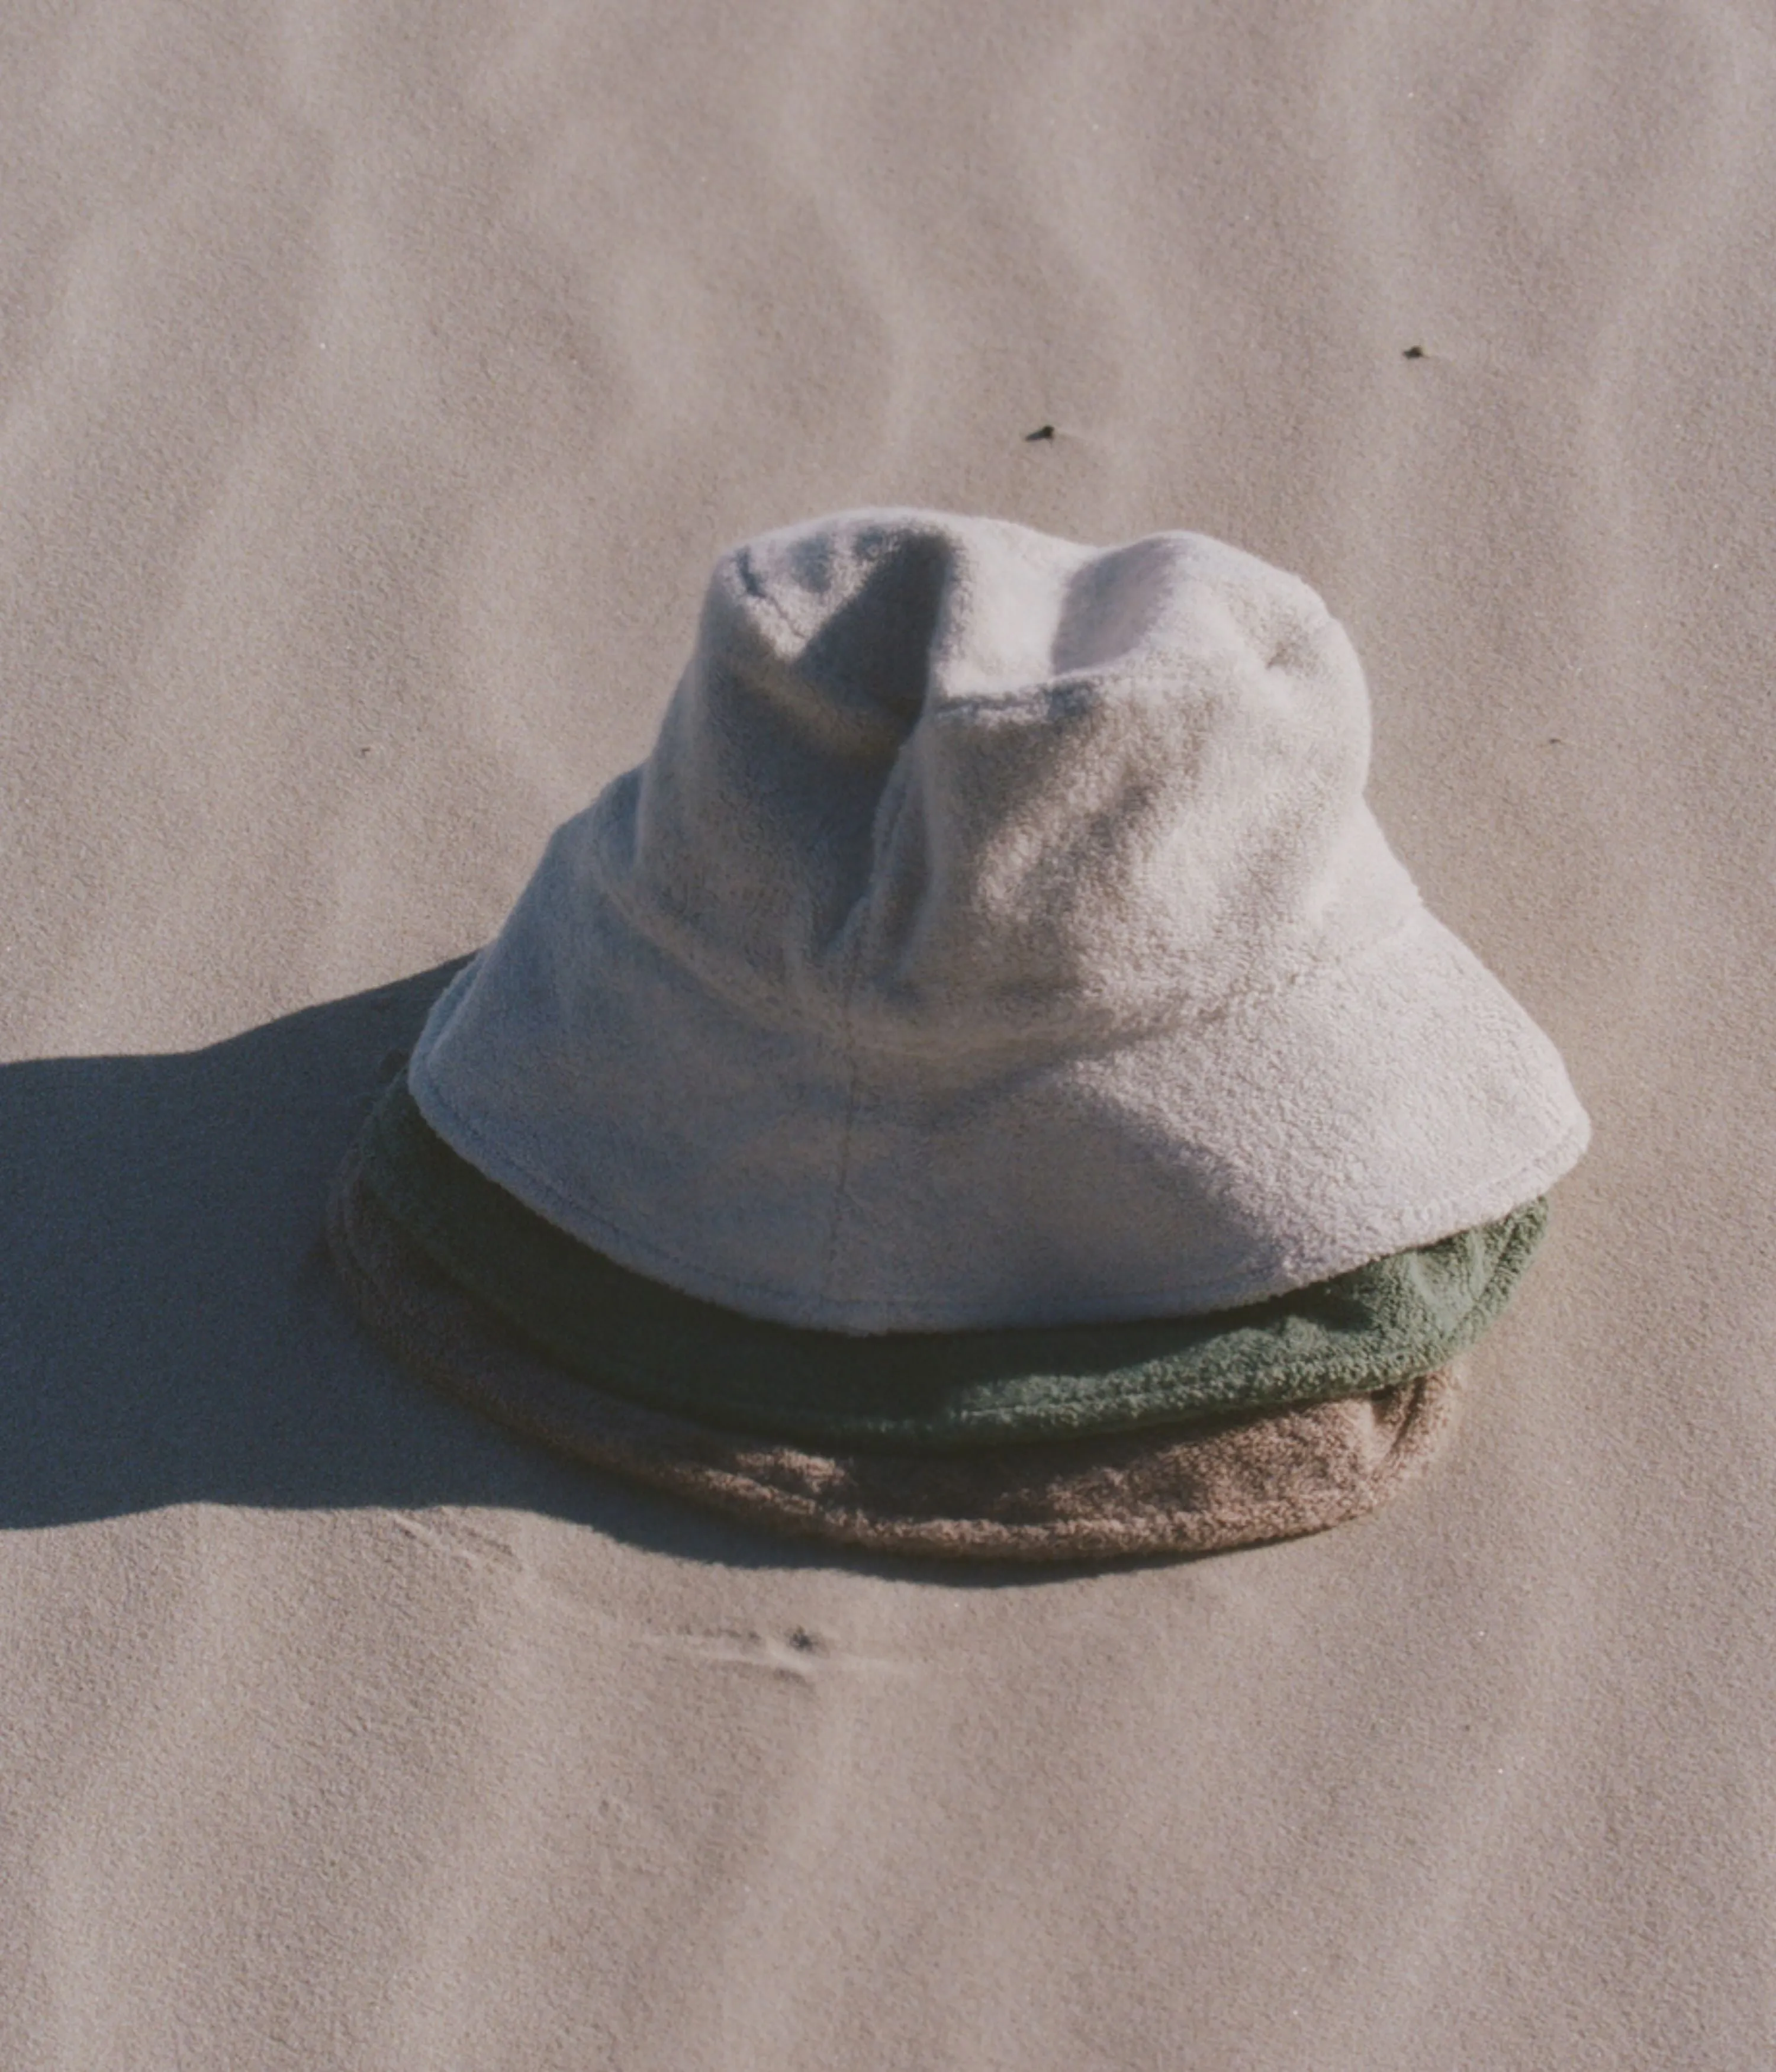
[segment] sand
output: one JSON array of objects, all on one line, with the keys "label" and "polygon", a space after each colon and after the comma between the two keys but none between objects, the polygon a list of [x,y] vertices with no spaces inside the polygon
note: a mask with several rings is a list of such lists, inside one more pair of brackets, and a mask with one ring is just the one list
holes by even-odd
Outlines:
[{"label": "sand", "polygon": [[[1770,1047],[1776,832],[1776,39],[1752,6],[911,4],[209,6],[97,0],[0,19],[0,2064],[22,2068],[620,2068],[620,2072],[1444,2072],[1766,2067],[1776,2060],[1776,1319]],[[1304,573],[1350,626],[1372,679],[1376,808],[1429,896],[1560,1044],[1597,1128],[1516,1308],[1472,1359],[1462,1429],[1436,1470],[1386,1511],[1319,1538],[1188,1563],[1015,1578],[821,1556],[576,1473],[402,1377],[355,1325],[320,1248],[328,1177],[449,964],[496,927],[551,826],[647,747],[715,551],[761,526],[866,501],[986,510],[1098,542],[1186,525]]]}]

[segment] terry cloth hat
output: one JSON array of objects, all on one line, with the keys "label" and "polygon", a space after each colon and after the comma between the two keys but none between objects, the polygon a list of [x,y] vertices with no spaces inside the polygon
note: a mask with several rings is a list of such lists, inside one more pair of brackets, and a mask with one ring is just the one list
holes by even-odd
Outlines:
[{"label": "terry cloth hat", "polygon": [[[1448,1385],[1426,1382],[1500,1309],[1541,1228],[1540,1194],[1582,1153],[1589,1128],[1555,1050],[1509,995],[1425,909],[1363,802],[1369,725],[1362,672],[1344,632],[1305,584],[1225,545],[1178,532],[1098,551],[995,520],[874,511],[764,535],[717,565],[695,651],[648,759],[558,831],[500,935],[450,985],[339,1184],[332,1231],[348,1282],[397,1349],[438,1379],[589,1457],[783,1524],[870,1544],[1042,1555],[1192,1547],[1308,1528],[1368,1507],[1424,1449]],[[1292,1508],[1286,1457],[1338,1495]]]}]

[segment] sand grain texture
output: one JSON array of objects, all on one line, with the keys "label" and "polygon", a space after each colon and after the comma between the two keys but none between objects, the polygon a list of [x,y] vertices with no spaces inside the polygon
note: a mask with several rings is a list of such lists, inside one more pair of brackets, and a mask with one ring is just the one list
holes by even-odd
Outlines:
[{"label": "sand grain texture", "polygon": [[[1776,878],[1776,34],[1749,6],[212,6],[104,0],[10,9],[0,21],[0,2064],[86,2072],[152,2066],[922,2072],[1750,2070],[1776,2062],[1776,1850],[1771,887]],[[551,826],[646,748],[715,551],[763,526],[865,501],[984,509],[1095,541],[1177,524],[1219,534],[1309,578],[1353,631],[1375,693],[1376,810],[1428,895],[1562,1046],[1597,1130],[1516,1306],[1470,1360],[1462,1428],[1445,1458],[1387,1511],[1318,1538],[1190,1563],[1008,1580],[818,1556],[575,1473],[403,1379],[350,1317],[320,1244],[328,1178],[443,974],[499,923]]]}]

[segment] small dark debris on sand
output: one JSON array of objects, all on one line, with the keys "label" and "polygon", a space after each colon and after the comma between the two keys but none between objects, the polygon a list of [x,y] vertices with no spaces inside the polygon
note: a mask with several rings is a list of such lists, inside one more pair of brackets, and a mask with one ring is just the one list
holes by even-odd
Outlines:
[{"label": "small dark debris on sand", "polygon": [[1053,441],[1056,436],[1054,426],[1051,424],[1045,424],[1025,436],[1025,442]]}]

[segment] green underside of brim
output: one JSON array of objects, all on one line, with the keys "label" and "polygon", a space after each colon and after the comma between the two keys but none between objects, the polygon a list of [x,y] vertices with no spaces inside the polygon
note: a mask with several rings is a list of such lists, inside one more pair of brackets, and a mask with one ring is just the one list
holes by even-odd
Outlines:
[{"label": "green underside of brim", "polygon": [[740,1432],[862,1450],[944,1450],[1186,1424],[1198,1418],[1367,1393],[1437,1368],[1474,1342],[1502,1312],[1546,1228],[1546,1201],[1533,1202],[1504,1219],[1264,1302],[1207,1314],[1128,1323],[859,1336],[757,1321],[681,1293],[615,1264],[532,1211],[459,1157],[424,1120],[402,1078],[379,1101],[361,1141],[365,1178],[385,1208],[439,1265],[569,1371],[631,1401]]}]

